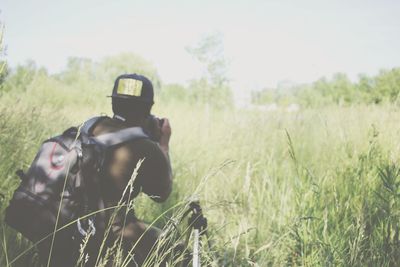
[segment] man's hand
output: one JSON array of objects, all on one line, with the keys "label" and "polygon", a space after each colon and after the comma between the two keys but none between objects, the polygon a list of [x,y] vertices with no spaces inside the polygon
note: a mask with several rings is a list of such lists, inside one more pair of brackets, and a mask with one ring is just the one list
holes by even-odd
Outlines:
[{"label": "man's hand", "polygon": [[171,165],[169,155],[169,142],[171,135],[172,131],[171,130],[171,126],[168,119],[167,118],[163,118],[163,123],[160,130],[161,134],[161,137],[159,142],[159,146],[160,148],[163,152],[167,160],[168,164],[168,186],[165,186],[165,193],[163,197],[162,195],[160,201],[164,201],[167,199],[171,192],[172,188],[172,180],[173,178]]},{"label": "man's hand", "polygon": [[159,143],[160,147],[163,151],[164,153],[168,153],[169,151],[169,141],[172,133],[170,124],[168,119],[167,118],[163,118],[163,123],[161,129],[160,128],[161,135]]}]

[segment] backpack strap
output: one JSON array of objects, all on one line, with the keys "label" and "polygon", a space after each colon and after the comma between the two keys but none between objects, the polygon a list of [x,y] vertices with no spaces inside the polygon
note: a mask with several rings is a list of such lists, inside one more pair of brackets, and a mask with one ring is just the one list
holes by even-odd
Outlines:
[{"label": "backpack strap", "polygon": [[81,127],[80,131],[86,134],[87,135],[91,135],[91,131],[92,131],[96,123],[97,124],[101,120],[107,117],[108,116],[97,116],[93,117],[84,122],[82,126]]},{"label": "backpack strap", "polygon": [[[92,138],[92,139],[106,147],[109,147],[124,143],[125,142],[134,140],[139,139],[144,139],[150,137],[145,133],[141,127],[131,127],[127,128],[117,131],[118,132],[106,133]],[[80,131],[90,136],[93,129],[95,125],[103,119],[108,116],[96,116],[87,120],[82,126]]]},{"label": "backpack strap", "polygon": [[150,138],[149,137],[148,135],[144,133],[143,129],[140,127],[129,127],[131,128],[127,128],[117,131],[118,132],[107,133],[94,137],[92,137],[95,141],[107,147],[111,147],[125,142],[140,139]]}]

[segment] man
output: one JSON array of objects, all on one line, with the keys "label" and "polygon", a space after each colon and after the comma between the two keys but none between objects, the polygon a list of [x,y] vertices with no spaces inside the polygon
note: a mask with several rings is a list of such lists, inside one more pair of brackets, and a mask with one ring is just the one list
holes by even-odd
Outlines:
[{"label": "man", "polygon": [[[144,159],[140,167],[133,186],[134,188],[131,198],[136,197],[140,190],[157,202],[164,202],[171,193],[172,185],[172,176],[169,155],[169,142],[171,134],[171,129],[168,118],[158,119],[150,114],[154,95],[152,83],[146,77],[135,74],[120,75],[116,80],[112,95],[112,106],[114,117],[102,119],[94,125],[92,132],[94,136],[118,131],[122,129],[137,126],[143,127],[152,139],[139,139],[124,143],[108,153],[103,166],[101,192],[106,207],[111,207],[117,205],[139,160]],[[160,229],[150,227],[140,220],[131,211],[127,217],[124,209],[118,213],[111,226],[111,242],[121,238],[125,253],[129,251],[140,238],[140,240],[133,250],[134,261],[140,266],[151,250],[160,234]]]}]

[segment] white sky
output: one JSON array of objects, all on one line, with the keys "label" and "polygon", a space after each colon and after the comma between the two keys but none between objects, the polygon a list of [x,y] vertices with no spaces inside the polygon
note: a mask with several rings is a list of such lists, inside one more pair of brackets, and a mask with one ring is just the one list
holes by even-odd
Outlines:
[{"label": "white sky", "polygon": [[298,1],[276,0],[219,1],[205,0],[200,1],[178,0],[159,1],[151,0],[107,0],[66,1],[44,0],[0,0],[0,20],[5,23],[5,42],[8,47],[7,58],[12,67],[31,58],[51,72],[61,71],[70,56],[87,57],[97,59],[122,52],[133,52],[149,60],[156,66],[163,81],[182,83],[201,74],[201,68],[184,49],[188,46],[196,44],[205,34],[217,31],[223,33],[226,57],[230,60],[229,74],[234,88],[241,90],[275,87],[279,81],[289,80],[297,83],[314,81],[322,76],[328,76],[336,72],[344,72],[354,79],[359,73],[376,74],[380,68],[400,67],[400,1],[392,0],[354,0],[332,1],[316,0]]}]

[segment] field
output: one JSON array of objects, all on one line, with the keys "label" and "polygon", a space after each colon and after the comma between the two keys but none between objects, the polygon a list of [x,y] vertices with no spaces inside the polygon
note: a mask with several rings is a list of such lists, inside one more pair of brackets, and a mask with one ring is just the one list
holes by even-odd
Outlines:
[{"label": "field", "polygon": [[[209,223],[209,236],[212,243],[211,249],[204,243],[203,260],[208,259],[212,266],[396,266],[400,261],[400,157],[400,109],[394,105],[363,105],[345,106],[331,105],[319,108],[302,108],[296,112],[280,110],[267,112],[236,109],[215,109],[202,105],[191,105],[175,101],[159,101],[154,108],[154,114],[170,118],[173,132],[170,149],[174,175],[174,190],[166,203],[156,204],[142,194],[134,201],[137,214],[147,222],[151,222],[166,210],[165,216],[154,223],[160,227],[183,206],[167,211],[176,204],[194,198],[199,198]],[[53,81],[41,80],[39,76],[25,91],[4,93],[0,99],[0,186],[1,197],[0,216],[3,223],[4,210],[19,181],[14,172],[20,168],[27,169],[42,141],[72,125],[78,125],[88,117],[102,113],[111,114],[110,101],[105,97],[111,87],[73,89]],[[31,245],[7,225],[0,223],[1,240],[0,265],[5,266]],[[36,266],[37,256],[32,249],[11,266]]]}]

